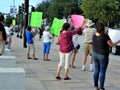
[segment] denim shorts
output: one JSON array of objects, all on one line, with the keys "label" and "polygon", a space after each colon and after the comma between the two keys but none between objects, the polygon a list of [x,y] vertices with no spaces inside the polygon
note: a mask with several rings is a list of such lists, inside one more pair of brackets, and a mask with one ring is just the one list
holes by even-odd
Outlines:
[{"label": "denim shorts", "polygon": [[45,54],[49,54],[50,49],[51,45],[51,42],[46,42],[48,43],[43,43],[43,53]]}]

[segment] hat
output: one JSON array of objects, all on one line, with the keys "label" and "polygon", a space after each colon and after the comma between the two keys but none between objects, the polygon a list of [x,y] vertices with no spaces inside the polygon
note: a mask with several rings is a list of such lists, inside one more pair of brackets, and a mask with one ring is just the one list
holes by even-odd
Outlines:
[{"label": "hat", "polygon": [[47,25],[45,28],[46,31],[49,31],[50,29],[49,25],[48,27]]},{"label": "hat", "polygon": [[86,24],[86,26],[90,27],[91,26],[95,24],[91,21],[93,20],[88,20]]}]

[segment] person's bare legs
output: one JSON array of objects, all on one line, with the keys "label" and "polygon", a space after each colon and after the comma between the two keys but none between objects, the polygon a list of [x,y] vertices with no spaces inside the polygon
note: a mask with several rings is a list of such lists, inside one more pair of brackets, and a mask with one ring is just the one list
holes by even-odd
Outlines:
[{"label": "person's bare legs", "polygon": [[11,49],[12,38],[9,38],[8,44],[8,48]]},{"label": "person's bare legs", "polygon": [[94,67],[93,69],[93,59],[91,55],[89,55],[89,59],[90,67],[89,71],[93,71]]},{"label": "person's bare legs", "polygon": [[64,78],[67,78],[68,77],[69,69],[65,69],[64,74]]},{"label": "person's bare legs", "polygon": [[45,54],[45,61],[51,61],[48,57],[49,54]]},{"label": "person's bare legs", "polygon": [[87,58],[86,54],[83,58],[82,63],[83,64],[82,67],[82,71],[85,71],[86,69],[85,65],[86,65]]},{"label": "person's bare legs", "polygon": [[62,68],[61,66],[58,66],[56,74],[56,77],[59,77],[60,76],[60,72]]},{"label": "person's bare legs", "polygon": [[70,66],[73,68],[75,68],[74,62],[75,62],[76,53],[73,51],[72,53],[71,64]]},{"label": "person's bare legs", "polygon": [[48,54],[45,54],[45,60],[48,60]]},{"label": "person's bare legs", "polygon": [[45,54],[43,54],[43,60],[45,60]]},{"label": "person's bare legs", "polygon": [[27,49],[27,59],[31,59],[30,54],[30,46],[28,44]]}]

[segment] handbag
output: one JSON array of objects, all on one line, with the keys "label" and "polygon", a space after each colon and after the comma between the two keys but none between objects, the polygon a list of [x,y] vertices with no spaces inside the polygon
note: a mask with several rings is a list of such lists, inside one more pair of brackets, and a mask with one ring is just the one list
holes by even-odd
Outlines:
[{"label": "handbag", "polygon": [[56,44],[59,45],[60,43],[60,37],[58,37],[56,41]]},{"label": "handbag", "polygon": [[80,49],[80,45],[78,44],[76,48],[78,49],[76,50]]}]

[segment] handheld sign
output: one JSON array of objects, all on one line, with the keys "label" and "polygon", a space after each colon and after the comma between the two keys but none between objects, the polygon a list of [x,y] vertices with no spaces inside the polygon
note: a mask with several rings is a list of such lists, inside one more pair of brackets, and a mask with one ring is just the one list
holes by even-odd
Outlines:
[{"label": "handheld sign", "polygon": [[41,12],[32,12],[31,15],[30,26],[35,27],[41,27],[42,23],[42,17],[43,13]]},{"label": "handheld sign", "polygon": [[84,20],[84,16],[78,15],[71,15],[72,25],[75,27],[79,27],[83,24]]},{"label": "handheld sign", "polygon": [[12,25],[16,25],[16,22],[14,18],[12,21]]},{"label": "handheld sign", "polygon": [[51,33],[57,36],[60,36],[60,32],[64,23],[64,22],[58,19],[59,18],[54,18],[50,31]]}]

